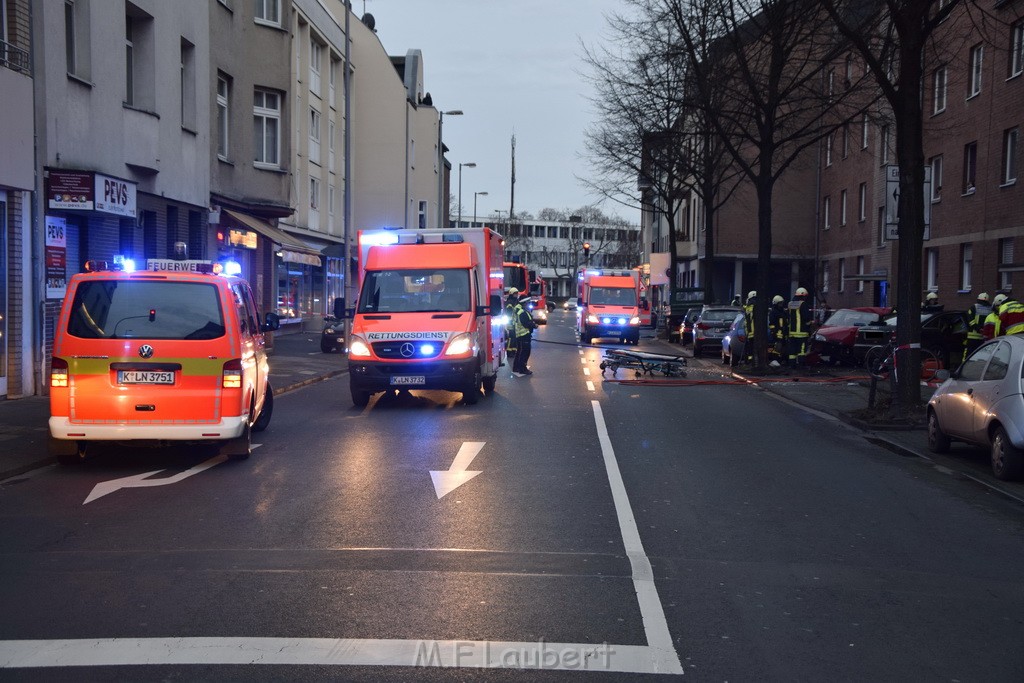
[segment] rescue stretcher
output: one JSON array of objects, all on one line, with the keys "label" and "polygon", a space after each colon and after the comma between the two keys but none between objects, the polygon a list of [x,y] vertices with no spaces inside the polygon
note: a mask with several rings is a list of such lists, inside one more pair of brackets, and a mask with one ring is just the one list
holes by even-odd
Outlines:
[{"label": "rescue stretcher", "polygon": [[620,368],[633,369],[637,378],[647,375],[653,375],[658,372],[667,377],[685,377],[687,361],[686,357],[618,349],[607,349],[599,367],[603,377],[606,370],[611,370],[614,375]]}]

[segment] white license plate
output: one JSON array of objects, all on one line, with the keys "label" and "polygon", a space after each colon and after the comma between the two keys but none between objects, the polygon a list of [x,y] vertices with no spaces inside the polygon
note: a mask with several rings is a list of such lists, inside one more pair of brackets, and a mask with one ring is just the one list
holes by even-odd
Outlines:
[{"label": "white license plate", "polygon": [[117,380],[119,384],[174,384],[174,372],[170,371],[152,371],[122,370],[117,372]]},{"label": "white license plate", "polygon": [[425,385],[425,376],[393,376],[391,379],[391,385]]}]

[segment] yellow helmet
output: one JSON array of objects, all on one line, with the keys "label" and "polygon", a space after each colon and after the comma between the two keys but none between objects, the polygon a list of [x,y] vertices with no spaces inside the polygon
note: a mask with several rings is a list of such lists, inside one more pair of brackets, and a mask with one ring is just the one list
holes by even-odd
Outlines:
[{"label": "yellow helmet", "polygon": [[783,303],[785,301],[783,297],[780,295],[775,295],[772,300],[772,303],[775,304]]},{"label": "yellow helmet", "polygon": [[808,296],[808,290],[803,287],[798,287],[795,292],[795,296]]}]

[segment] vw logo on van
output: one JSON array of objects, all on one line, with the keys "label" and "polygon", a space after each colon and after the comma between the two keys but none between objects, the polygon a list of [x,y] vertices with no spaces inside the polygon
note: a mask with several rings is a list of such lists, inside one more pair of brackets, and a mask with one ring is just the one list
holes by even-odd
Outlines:
[{"label": "vw logo on van", "polygon": [[146,343],[139,348],[138,352],[140,357],[148,359],[152,357],[154,352],[154,348]]},{"label": "vw logo on van", "polygon": [[406,342],[401,345],[400,350],[401,355],[405,358],[411,358],[415,353],[415,346],[411,343]]}]

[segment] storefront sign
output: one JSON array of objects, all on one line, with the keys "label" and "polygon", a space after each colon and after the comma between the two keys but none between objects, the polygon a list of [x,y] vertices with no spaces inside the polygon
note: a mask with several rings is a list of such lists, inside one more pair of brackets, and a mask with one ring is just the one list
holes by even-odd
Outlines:
[{"label": "storefront sign", "polygon": [[63,171],[50,170],[48,180],[48,209],[94,210],[93,196],[93,174],[89,172]]},{"label": "storefront sign", "polygon": [[63,218],[51,216],[45,216],[45,261],[46,299],[61,299],[65,296],[67,283],[66,252],[67,241],[66,234],[66,224]]},{"label": "storefront sign", "polygon": [[106,213],[129,217],[136,217],[136,184],[126,181],[95,173],[95,210]]},{"label": "storefront sign", "polygon": [[257,249],[257,233],[253,231],[231,228],[229,231],[229,244],[234,247],[240,247],[250,249]]},{"label": "storefront sign", "polygon": [[53,209],[95,211],[127,217],[136,217],[136,183],[88,171],[48,170],[47,208]]}]

